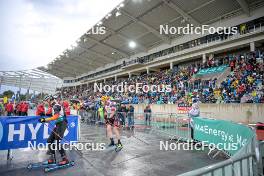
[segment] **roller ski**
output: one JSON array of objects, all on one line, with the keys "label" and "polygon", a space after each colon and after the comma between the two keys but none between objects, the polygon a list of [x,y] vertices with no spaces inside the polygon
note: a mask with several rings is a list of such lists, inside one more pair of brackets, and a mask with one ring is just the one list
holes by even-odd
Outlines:
[{"label": "roller ski", "polygon": [[74,161],[68,161],[64,163],[59,162],[61,163],[58,163],[54,166],[48,166],[44,168],[44,171],[45,173],[61,169],[66,168],[68,168],[74,166],[75,162],[74,164]]},{"label": "roller ski", "polygon": [[27,169],[31,169],[29,170],[34,169],[43,168],[56,166],[57,165],[55,160],[53,160],[49,159],[49,160],[42,162],[36,163],[32,163],[28,164]]}]

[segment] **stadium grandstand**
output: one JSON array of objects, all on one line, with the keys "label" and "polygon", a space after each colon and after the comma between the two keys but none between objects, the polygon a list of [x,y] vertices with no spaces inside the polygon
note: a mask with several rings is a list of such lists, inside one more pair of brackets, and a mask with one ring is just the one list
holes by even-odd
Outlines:
[{"label": "stadium grandstand", "polygon": [[[264,35],[264,0],[124,0],[109,12],[105,12],[105,16],[83,34],[68,48],[46,65],[39,66],[35,69],[15,71],[0,71],[0,85],[13,86],[46,94],[35,101],[37,107],[29,110],[26,101],[14,101],[5,97],[2,115],[0,119],[0,156],[4,158],[7,152],[7,161],[0,161],[0,171],[1,175],[44,175],[48,172],[52,175],[89,175],[96,176],[113,175],[132,176],[137,175],[170,176],[174,175],[187,176],[255,176],[264,174]],[[43,146],[32,147],[34,142]]]},{"label": "stadium grandstand", "polygon": [[[140,79],[146,82],[150,79],[155,82],[159,77],[159,84],[176,81],[175,88],[175,94],[167,96],[165,102],[159,101],[161,103],[175,102],[177,95],[180,91],[184,91],[181,95],[192,93],[205,95],[205,102],[216,102],[216,100],[228,102],[240,102],[242,97],[245,96],[242,101],[259,102],[263,102],[263,90],[257,88],[263,78],[263,66],[261,57],[263,49],[263,38],[262,34],[263,30],[262,1],[251,1],[246,5],[238,1],[232,1],[228,3],[216,1],[196,1],[192,3],[183,1],[147,1],[136,3],[133,1],[124,2],[124,7],[118,7],[108,14],[120,14],[105,17],[95,26],[104,26],[107,32],[103,35],[91,34],[93,28],[87,31],[87,33],[80,37],[71,49],[67,49],[59,56],[55,60],[48,64],[47,68],[41,67],[39,69],[55,75],[63,79],[63,90],[75,96],[87,98],[81,90],[89,90],[89,86],[96,82],[109,83],[115,83],[125,81],[137,81]],[[236,26],[239,31],[237,34],[222,34],[186,35],[160,34],[160,25],[177,26],[186,26],[188,23],[197,26],[204,24],[217,27],[221,26],[230,27]],[[232,74],[230,70],[230,65],[234,64],[235,72],[245,66],[254,62],[255,66],[251,70],[258,70],[255,76],[247,74],[235,73],[252,80],[255,89],[248,90],[246,85],[250,86],[246,80],[241,88],[242,93],[237,93],[234,90],[230,91],[232,83],[237,84],[237,80]],[[121,96],[122,101],[127,101],[132,104],[131,96],[127,97]],[[221,69],[207,73],[207,69],[216,70],[223,65],[225,69]],[[184,71],[188,72],[185,77],[181,77]],[[144,100],[151,103],[149,99],[143,97]],[[171,71],[164,74],[166,69]],[[213,6],[218,7],[216,12]],[[131,43],[136,45],[133,47],[130,46]],[[226,80],[228,87],[224,86]],[[250,61],[253,56],[255,61]],[[159,97],[154,94],[154,99]],[[167,74],[167,80],[163,77]],[[207,88],[204,91],[198,89]],[[136,99],[141,98],[137,94]],[[174,78],[180,75],[180,78]],[[153,102],[157,103],[158,99]],[[198,74],[202,71],[203,74]],[[218,97],[214,96],[217,93]]]}]

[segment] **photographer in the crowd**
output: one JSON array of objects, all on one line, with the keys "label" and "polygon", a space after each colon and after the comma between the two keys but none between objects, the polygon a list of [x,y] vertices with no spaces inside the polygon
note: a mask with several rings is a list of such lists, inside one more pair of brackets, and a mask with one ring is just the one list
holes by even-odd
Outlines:
[{"label": "photographer in the crowd", "polygon": [[191,118],[195,117],[199,117],[200,115],[200,111],[198,103],[196,99],[194,99],[192,105],[192,106],[189,112],[188,113],[189,118],[190,116],[190,120],[191,134],[191,138],[194,139],[193,136],[194,138],[194,126],[193,119]]},{"label": "photographer in the crowd", "polygon": [[150,105],[147,105],[145,109],[144,110],[145,124],[145,125],[149,125],[150,127],[151,123],[151,115],[152,111],[150,107]]},{"label": "photographer in the crowd", "polygon": [[132,105],[130,105],[128,109],[128,115],[127,113],[128,122],[128,126],[130,129],[134,127],[134,106]]},{"label": "photographer in the crowd", "polygon": [[118,109],[118,114],[122,127],[125,127],[126,123],[125,125],[126,121],[125,123],[126,119],[127,109],[125,104],[121,104],[121,105]]}]

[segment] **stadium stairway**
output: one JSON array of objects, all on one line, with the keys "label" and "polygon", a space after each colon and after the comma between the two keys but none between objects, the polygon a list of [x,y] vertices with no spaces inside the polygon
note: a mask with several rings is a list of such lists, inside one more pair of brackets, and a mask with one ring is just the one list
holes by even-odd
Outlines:
[{"label": "stadium stairway", "polygon": [[227,77],[231,72],[231,68],[229,67],[227,67],[224,72],[221,73],[217,78],[216,85],[219,87],[221,84]]},{"label": "stadium stairway", "polygon": [[213,72],[205,74],[198,74],[194,75],[192,79],[210,80],[210,79],[214,80],[213,79],[217,78],[216,85],[219,87],[220,86],[222,81],[224,81],[231,72],[231,71],[230,67],[226,67],[223,72]]}]

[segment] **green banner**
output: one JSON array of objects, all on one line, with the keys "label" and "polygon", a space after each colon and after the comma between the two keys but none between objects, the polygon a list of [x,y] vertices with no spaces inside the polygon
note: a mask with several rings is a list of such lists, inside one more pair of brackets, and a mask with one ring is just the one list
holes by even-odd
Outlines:
[{"label": "green banner", "polygon": [[200,75],[212,74],[224,72],[227,67],[227,65],[223,65],[218,67],[213,67],[205,69],[202,69],[196,74],[197,76]]},{"label": "green banner", "polygon": [[244,146],[253,138],[254,134],[253,130],[246,126],[222,120],[206,119],[207,118],[195,117],[197,118],[193,118],[194,128],[194,139],[199,141],[203,141],[206,144],[213,144],[219,149],[227,151],[229,154],[233,155],[240,149]]}]

